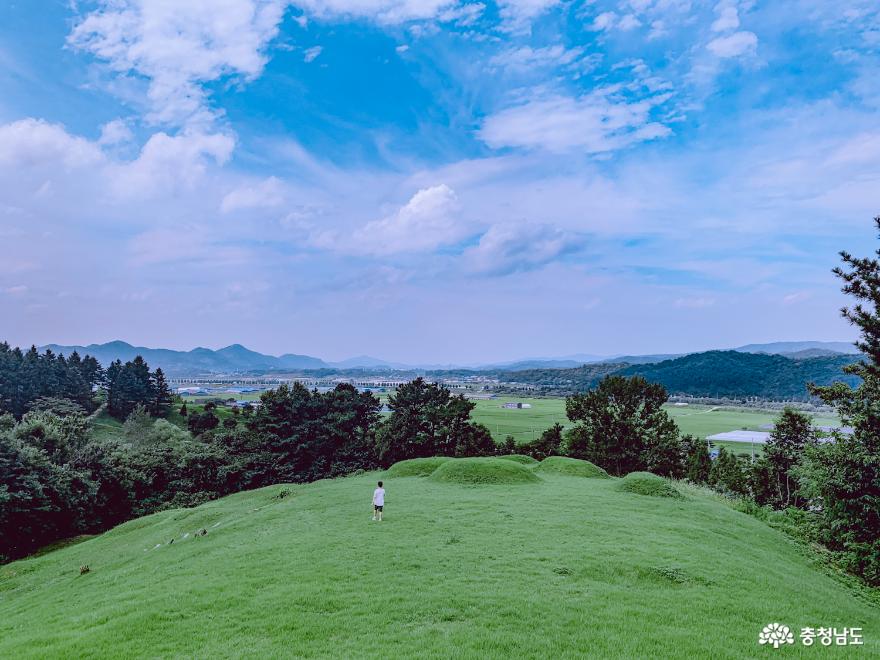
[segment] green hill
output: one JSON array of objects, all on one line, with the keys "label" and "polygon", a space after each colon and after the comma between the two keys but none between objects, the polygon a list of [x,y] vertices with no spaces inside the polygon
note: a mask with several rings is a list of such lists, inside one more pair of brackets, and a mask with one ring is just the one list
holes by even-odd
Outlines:
[{"label": "green hill", "polygon": [[[369,473],[341,479],[269,488],[238,494],[192,509],[167,511],[126,523],[99,537],[42,556],[0,566],[0,657],[483,657],[744,658],[765,650],[756,643],[761,627],[778,620],[798,632],[801,627],[862,627],[865,633],[859,657],[880,654],[880,611],[819,569],[808,555],[785,536],[703,492],[679,486],[683,498],[655,498],[618,491],[618,479],[587,479],[546,473],[533,484],[470,486]],[[385,477],[387,493],[385,522],[371,523],[370,498],[376,479]],[[787,657],[844,657],[839,648],[787,647]]]},{"label": "green hill", "polygon": [[595,387],[604,376],[613,373],[625,376],[642,376],[649,381],[661,384],[672,394],[734,398],[750,396],[772,399],[803,400],[808,398],[806,383],[811,382],[821,385],[827,385],[837,381],[858,385],[858,377],[844,374],[843,367],[856,361],[859,356],[841,355],[795,359],[778,355],[745,353],[736,351],[710,351],[697,353],[649,364],[627,364],[591,365],[570,369],[546,369],[509,372],[501,377],[503,381],[523,383],[539,386],[547,391],[562,393],[582,391]]}]

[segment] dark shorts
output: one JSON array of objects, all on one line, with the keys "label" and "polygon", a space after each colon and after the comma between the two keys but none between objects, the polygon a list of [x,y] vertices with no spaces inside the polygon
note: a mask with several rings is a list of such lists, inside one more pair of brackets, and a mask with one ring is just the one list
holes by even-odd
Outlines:
[{"label": "dark shorts", "polygon": [[374,505],[374,510],[378,512],[382,512],[383,510],[383,505]]}]

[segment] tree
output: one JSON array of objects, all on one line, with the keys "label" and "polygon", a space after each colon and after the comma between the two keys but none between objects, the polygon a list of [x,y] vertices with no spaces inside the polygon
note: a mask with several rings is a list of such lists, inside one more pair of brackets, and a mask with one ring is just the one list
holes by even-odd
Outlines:
[{"label": "tree", "polygon": [[709,484],[714,488],[725,494],[741,497],[746,497],[749,493],[749,477],[748,472],[740,459],[734,454],[727,452],[722,446],[712,466],[709,477]]},{"label": "tree", "polygon": [[188,413],[186,403],[184,402],[179,410],[179,414],[183,417],[186,417]]},{"label": "tree", "polygon": [[693,483],[700,484],[707,484],[709,480],[712,464],[706,441],[691,435],[686,435],[682,437],[682,445],[685,458],[684,473],[685,478]]},{"label": "tree", "polygon": [[755,470],[755,497],[759,504],[767,504],[779,510],[791,506],[802,507],[805,502],[799,491],[799,482],[795,474],[795,469],[804,458],[805,449],[816,441],[816,435],[809,416],[787,407],[783,411],[775,421],[774,428],[765,447],[763,457],[757,462]]},{"label": "tree", "polygon": [[618,477],[633,471],[648,470],[666,476],[677,476],[681,469],[682,453],[677,427],[662,408],[668,397],[666,391],[661,385],[649,383],[640,376],[629,378],[613,375],[603,379],[595,389],[566,398],[567,417],[577,424],[568,435],[567,455],[591,461]]},{"label": "tree", "polygon": [[385,466],[401,460],[421,457],[440,456],[487,455],[496,452],[494,442],[490,444],[485,440],[492,438],[488,433],[476,428],[470,420],[470,413],[476,405],[461,395],[453,396],[445,386],[427,382],[421,377],[399,387],[389,398],[388,403],[391,413],[383,425],[379,438],[380,459]]},{"label": "tree", "polygon": [[[843,423],[853,428],[852,435],[836,434],[833,442],[814,445],[807,448],[804,464],[797,472],[802,482],[802,491],[820,507],[824,541],[833,549],[841,551],[851,570],[862,576],[869,584],[880,585],[880,249],[872,258],[856,258],[844,250],[840,254],[843,264],[832,271],[843,281],[842,291],[857,300],[855,306],[842,309],[842,315],[860,330],[860,338],[855,345],[864,353],[864,358],[846,368],[847,373],[859,377],[862,382],[854,388],[841,383],[823,387],[810,386],[811,392],[837,408]],[[880,231],[880,215],[873,220]]]},{"label": "tree", "polygon": [[200,414],[195,412],[187,416],[187,426],[189,430],[193,435],[198,436],[205,432],[217,428],[220,422],[219,418],[210,410],[206,410]]},{"label": "tree", "polygon": [[[248,428],[253,434],[253,442],[246,451],[267,461],[264,472],[256,477],[267,482],[288,481],[306,481],[343,474],[358,469],[371,469],[378,466],[375,431],[380,403],[370,392],[360,392],[351,384],[341,384],[329,392],[310,391],[298,381],[291,386],[283,385],[262,395],[260,406],[248,422]],[[258,466],[250,466],[248,470],[260,472]]]},{"label": "tree", "polygon": [[96,407],[92,389],[102,380],[102,372],[95,359],[88,356],[83,359],[75,352],[67,359],[48,350],[41,354],[33,346],[25,354],[18,348],[13,349],[5,342],[0,344],[0,413],[9,412],[19,419],[42,398],[44,406],[47,398],[68,400],[89,413]]},{"label": "tree", "polygon": [[524,444],[521,448],[522,453],[527,454],[540,461],[549,456],[558,455],[562,453],[563,436],[563,428],[561,424],[555,423],[551,428],[547,429],[537,438],[531,442]]},{"label": "tree", "polygon": [[161,368],[157,368],[151,377],[151,387],[153,399],[150,411],[153,416],[158,417],[166,417],[170,411],[173,399],[164,374]]}]

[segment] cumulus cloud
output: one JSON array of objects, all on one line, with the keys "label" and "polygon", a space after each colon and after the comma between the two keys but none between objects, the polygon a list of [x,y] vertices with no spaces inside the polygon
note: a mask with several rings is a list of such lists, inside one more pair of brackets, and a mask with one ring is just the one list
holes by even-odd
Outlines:
[{"label": "cumulus cloud", "polygon": [[393,213],[381,219],[372,221],[348,235],[341,235],[336,232],[318,232],[312,236],[311,243],[317,247],[353,254],[383,256],[406,253],[430,252],[438,248],[456,243],[468,235],[468,227],[459,217],[460,204],[455,191],[445,184],[441,184],[419,190],[408,202]]},{"label": "cumulus cloud", "polygon": [[103,146],[112,146],[129,142],[134,139],[134,134],[126,121],[121,119],[117,119],[104,124],[101,128],[101,132],[98,143]]},{"label": "cumulus cloud", "polygon": [[103,154],[95,144],[81,137],[70,135],[63,126],[32,118],[28,118],[0,126],[0,165],[12,165],[16,168],[26,169],[42,166],[52,168],[60,164],[63,168],[70,169],[90,166],[103,161]]},{"label": "cumulus cloud", "polygon": [[489,275],[506,275],[514,272],[534,270],[543,266],[581,248],[583,243],[581,238],[549,226],[509,223],[492,225],[482,236],[477,245],[465,251],[464,258],[468,269],[473,272]]},{"label": "cumulus cloud", "polygon": [[216,116],[216,111],[209,109],[203,84],[231,75],[253,78],[261,73],[266,62],[265,47],[276,35],[286,4],[285,0],[189,0],[182,2],[163,0],[99,0],[97,9],[87,14],[74,28],[68,39],[70,46],[90,53],[108,64],[113,71],[148,79],[149,121],[179,125],[196,122],[211,122]]},{"label": "cumulus cloud", "polygon": [[748,31],[740,31],[729,35],[718,37],[710,41],[707,45],[707,49],[715,55],[721,58],[729,58],[752,54],[756,51],[758,40],[757,36],[753,33]]},{"label": "cumulus cloud", "polygon": [[124,197],[148,197],[163,190],[172,191],[191,186],[204,175],[209,164],[223,165],[231,156],[235,143],[234,137],[225,134],[192,132],[172,136],[159,131],[150,137],[135,160],[113,166],[112,188],[115,193]]},{"label": "cumulus cloud", "polygon": [[662,95],[634,102],[614,98],[611,90],[598,90],[578,98],[558,96],[537,100],[502,110],[486,119],[479,131],[480,138],[493,148],[511,147],[540,148],[555,152],[561,152],[576,149],[591,153],[609,152],[639,142],[665,137],[672,133],[670,128],[651,119],[651,109],[668,98]]}]

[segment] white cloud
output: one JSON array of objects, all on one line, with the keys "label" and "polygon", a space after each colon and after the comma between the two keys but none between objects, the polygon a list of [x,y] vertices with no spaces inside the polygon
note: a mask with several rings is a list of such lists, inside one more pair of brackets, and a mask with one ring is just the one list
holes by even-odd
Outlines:
[{"label": "white cloud", "polygon": [[485,10],[485,4],[478,2],[461,5],[444,10],[439,14],[438,19],[442,22],[451,22],[463,27],[473,25],[479,18]]},{"label": "white cloud", "polygon": [[539,67],[566,67],[580,60],[584,54],[584,48],[578,47],[569,49],[559,43],[551,46],[536,48],[525,46],[505,50],[493,56],[489,61],[490,67],[505,68],[520,71],[531,71]]},{"label": "white cloud", "polygon": [[479,131],[480,138],[493,148],[511,147],[540,148],[556,152],[578,149],[591,153],[609,152],[639,142],[665,137],[672,131],[661,123],[652,121],[650,115],[652,108],[666,100],[666,96],[662,95],[639,101],[629,102],[613,98],[613,90],[596,90],[579,98],[556,96],[508,108],[488,117]]},{"label": "white cloud", "polygon": [[617,14],[610,11],[606,11],[596,16],[591,25],[590,29],[597,31],[602,31],[612,29],[617,23]]},{"label": "white cloud", "polygon": [[444,10],[450,9],[457,4],[457,0],[296,0],[295,5],[314,17],[324,19],[342,16],[365,18],[384,24],[397,24],[414,20],[435,18]]},{"label": "white cloud", "polygon": [[130,142],[135,138],[126,120],[117,119],[104,124],[101,128],[101,132],[98,142],[101,146],[111,146]]},{"label": "white cloud", "polygon": [[273,176],[253,185],[242,186],[226,194],[221,203],[221,212],[230,213],[239,210],[257,208],[273,208],[282,205],[284,201],[283,184],[279,179]]},{"label": "white cloud", "polygon": [[325,232],[314,234],[310,242],[317,247],[353,254],[384,256],[403,253],[429,252],[443,246],[454,244],[467,236],[468,228],[459,217],[460,203],[454,191],[444,183],[420,190],[404,205],[395,212],[381,219],[370,222],[348,235],[341,235],[337,232]]},{"label": "white cloud", "polygon": [[315,46],[309,48],[304,51],[304,60],[306,63],[310,63],[316,59],[320,55],[323,50],[322,46]]},{"label": "white cloud", "polygon": [[232,75],[254,78],[262,72],[266,60],[264,49],[276,35],[286,4],[285,0],[141,0],[98,0],[99,8],[89,13],[74,28],[68,39],[73,47],[89,52],[123,75],[134,75],[148,79],[149,121],[176,125],[211,122],[217,113],[210,109],[202,84]]},{"label": "white cloud", "polygon": [[628,14],[623,17],[618,24],[618,29],[624,31],[628,31],[636,28],[640,26],[641,24],[637,17],[632,14]]},{"label": "white cloud", "polygon": [[754,53],[757,47],[758,39],[754,33],[746,31],[740,31],[727,36],[718,37],[714,39],[707,44],[707,49],[715,55],[722,58],[730,58]]},{"label": "white cloud", "polygon": [[718,14],[718,18],[712,23],[711,27],[712,31],[719,32],[734,30],[738,28],[740,24],[737,8],[735,6],[719,4],[717,8]]},{"label": "white cloud", "polygon": [[41,120],[28,118],[0,126],[0,165],[11,165],[16,168],[46,167],[53,169],[58,164],[67,169],[86,167],[99,163],[104,159],[101,150],[94,144],[83,138],[70,135],[61,124],[52,124]]},{"label": "white cloud", "polygon": [[129,252],[134,266],[152,266],[157,264],[179,262],[210,262],[213,266],[221,265],[225,266],[244,263],[247,256],[242,249],[217,244],[211,240],[209,232],[202,227],[194,226],[179,226],[171,228],[160,228],[141,233],[129,241]]},{"label": "white cloud", "polygon": [[470,271],[490,275],[504,275],[519,271],[527,271],[539,268],[582,246],[582,240],[553,227],[541,225],[507,224],[494,224],[480,239],[479,244],[465,251],[464,256],[466,266]]},{"label": "white cloud", "polygon": [[506,31],[514,33],[528,32],[532,22],[556,6],[560,4],[561,0],[498,0],[499,12],[503,22],[503,26]]},{"label": "white cloud", "polygon": [[235,145],[234,137],[225,134],[185,133],[173,136],[160,132],[150,137],[135,160],[113,166],[112,190],[119,196],[136,198],[153,196],[161,191],[171,191],[193,186],[202,176],[211,162],[222,166],[230,157]]}]

